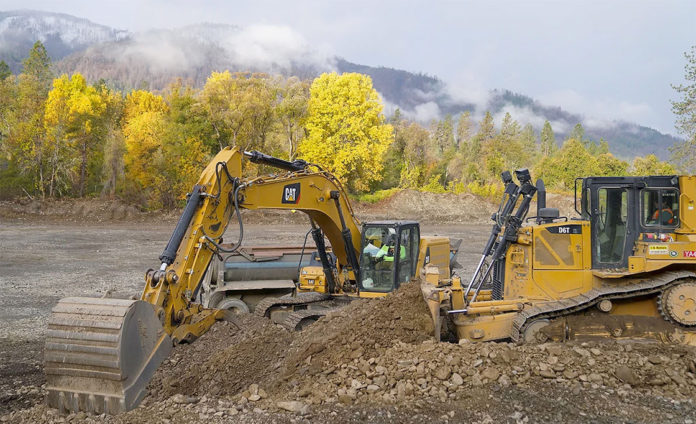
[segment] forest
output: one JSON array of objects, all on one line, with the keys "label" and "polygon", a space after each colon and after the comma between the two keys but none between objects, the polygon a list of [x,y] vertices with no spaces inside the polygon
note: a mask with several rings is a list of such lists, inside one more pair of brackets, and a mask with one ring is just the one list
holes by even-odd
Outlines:
[{"label": "forest", "polygon": [[[121,93],[106,81],[88,82],[81,74],[55,75],[44,46],[37,41],[23,62],[23,71],[15,76],[4,62],[0,62],[0,198],[117,197],[146,209],[172,208],[179,206],[211,157],[222,148],[231,144],[288,159],[300,158],[318,164],[336,174],[356,198],[371,201],[387,196],[401,189],[459,193],[468,192],[487,197],[497,197],[503,189],[498,177],[503,170],[528,167],[534,178],[542,177],[551,191],[571,192],[576,177],[586,176],[674,174],[678,169],[652,155],[625,161],[613,155],[606,140],[590,140],[579,122],[565,140],[557,140],[548,121],[538,133],[531,125],[521,125],[508,113],[497,126],[490,112],[477,119],[468,112],[423,124],[409,119],[398,111],[388,117],[369,76],[357,73],[325,73],[313,80],[251,73],[213,72],[201,88],[193,87],[178,79],[162,91],[136,90]],[[251,166],[247,173],[278,172]]]}]

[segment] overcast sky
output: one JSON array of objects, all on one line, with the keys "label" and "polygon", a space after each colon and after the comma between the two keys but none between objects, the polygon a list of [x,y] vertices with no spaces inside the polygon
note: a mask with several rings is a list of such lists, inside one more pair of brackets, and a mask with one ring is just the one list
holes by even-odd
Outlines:
[{"label": "overcast sky", "polygon": [[33,9],[66,13],[118,28],[139,31],[151,28],[170,28],[201,22],[213,22],[239,25],[262,24],[290,27],[319,49],[357,63],[398,68],[437,76],[449,83],[465,99],[483,98],[489,89],[503,88],[528,95],[545,103],[601,120],[624,119],[653,127],[665,132],[675,133],[669,100],[677,98],[669,83],[683,82],[685,60],[682,54],[696,43],[696,0],[650,1],[435,1],[337,1],[323,0],[247,1],[123,0],[119,1],[47,0],[0,0],[0,10]]}]

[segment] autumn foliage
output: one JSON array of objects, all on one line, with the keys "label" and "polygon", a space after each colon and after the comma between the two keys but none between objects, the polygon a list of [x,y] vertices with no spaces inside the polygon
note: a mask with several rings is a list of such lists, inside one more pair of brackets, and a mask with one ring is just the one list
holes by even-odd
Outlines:
[{"label": "autumn foliage", "polygon": [[[224,146],[234,145],[288,159],[302,158],[333,172],[353,194],[391,193],[400,188],[459,193],[466,191],[486,196],[497,196],[500,192],[499,173],[504,170],[525,167],[531,168],[535,177],[544,177],[549,188],[564,191],[571,189],[575,177],[592,175],[671,174],[677,170],[651,155],[628,162],[611,155],[607,142],[587,140],[579,123],[559,147],[550,123],[546,122],[538,135],[532,125],[521,125],[509,114],[494,116],[487,112],[476,119],[468,112],[423,124],[411,120],[398,110],[387,120],[381,100],[368,75],[324,73],[313,81],[250,73],[213,72],[202,88],[191,87],[181,81],[174,81],[162,93],[145,90],[117,91],[102,81],[90,84],[81,74],[53,76],[50,59],[38,41],[24,63],[24,70],[19,76],[0,71],[0,197],[31,196],[46,197],[116,196],[149,208],[172,208],[181,203],[209,159]],[[246,172],[279,172],[252,166]]]}]

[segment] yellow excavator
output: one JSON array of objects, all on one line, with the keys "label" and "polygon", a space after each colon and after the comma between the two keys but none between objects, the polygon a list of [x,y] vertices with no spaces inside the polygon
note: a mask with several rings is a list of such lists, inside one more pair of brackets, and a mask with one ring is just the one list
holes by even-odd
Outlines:
[{"label": "yellow excavator", "polygon": [[[159,257],[161,265],[146,272],[144,288],[140,300],[76,297],[60,299],[49,318],[45,351],[45,371],[47,378],[47,404],[64,412],[84,411],[113,414],[135,408],[145,395],[148,381],[176,343],[191,342],[204,333],[218,320],[225,319],[228,311],[203,308],[197,301],[201,283],[213,258],[233,254],[241,245],[244,230],[240,210],[266,208],[296,210],[308,215],[321,266],[302,269],[295,296],[267,300],[256,306],[255,312],[296,330],[351,298],[370,298],[384,296],[419,274],[425,264],[436,270],[439,275],[450,277],[451,245],[446,237],[421,237],[419,225],[416,221],[384,221],[361,224],[355,217],[348,198],[338,179],[320,167],[301,160],[287,161],[256,152],[244,152],[230,146],[219,152],[205,169],[188,197],[184,210],[166,247]],[[279,175],[243,178],[243,160],[286,171]],[[235,215],[239,224],[239,241],[231,246],[222,244],[222,238],[230,221]],[[331,244],[331,254],[325,244],[325,236]]]},{"label": "yellow excavator", "polygon": [[[533,186],[528,170],[516,170],[517,184],[508,171],[502,174],[505,192],[498,210],[492,217],[495,223],[475,272],[467,281],[441,275],[436,268],[426,266],[421,281],[421,287],[436,327],[436,339],[455,332],[455,338],[473,341],[508,340],[523,342],[598,339],[645,338],[696,345],[696,176],[590,177],[576,180],[575,201],[578,218],[561,217],[557,208],[546,208],[545,184],[540,180]],[[537,216],[526,218],[535,193],[537,197]]]}]

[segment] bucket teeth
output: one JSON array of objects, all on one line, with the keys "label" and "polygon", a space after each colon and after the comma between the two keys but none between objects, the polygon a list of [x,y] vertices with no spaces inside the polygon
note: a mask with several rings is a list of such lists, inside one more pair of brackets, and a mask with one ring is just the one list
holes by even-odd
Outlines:
[{"label": "bucket teeth", "polygon": [[66,298],[60,300],[53,310],[49,319],[45,350],[45,371],[47,379],[47,404],[63,413],[83,411],[98,413],[116,414],[135,408],[144,397],[147,384],[157,367],[168,355],[172,347],[171,339],[163,330],[150,304],[142,301],[90,298]]}]

